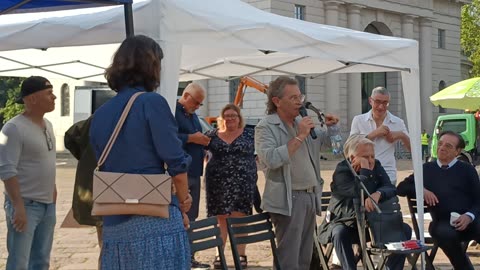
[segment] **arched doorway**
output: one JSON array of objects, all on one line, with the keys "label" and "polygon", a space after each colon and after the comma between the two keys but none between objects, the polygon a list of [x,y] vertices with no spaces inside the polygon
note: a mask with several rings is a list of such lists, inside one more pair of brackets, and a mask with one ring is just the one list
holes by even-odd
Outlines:
[{"label": "arched doorway", "polygon": [[[362,113],[368,112],[371,108],[371,107],[368,101],[368,98],[371,94],[372,89],[379,86],[387,87],[387,72],[376,72],[374,73],[362,73],[361,76],[362,109]],[[372,22],[365,28],[364,32],[383,35],[392,36],[392,33],[388,27],[384,24],[380,22]]]}]

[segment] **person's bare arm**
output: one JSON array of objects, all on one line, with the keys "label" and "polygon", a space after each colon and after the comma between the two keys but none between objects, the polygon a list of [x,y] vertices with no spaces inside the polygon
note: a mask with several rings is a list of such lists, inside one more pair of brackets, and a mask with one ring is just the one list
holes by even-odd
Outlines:
[{"label": "person's bare arm", "polygon": [[187,143],[193,143],[201,145],[206,146],[208,145],[210,141],[210,137],[207,136],[200,132],[195,132],[197,133],[189,134],[188,136]]},{"label": "person's bare arm", "polygon": [[173,178],[172,179],[176,190],[176,195],[178,198],[182,211],[187,212],[189,211],[192,202],[191,197],[189,193],[188,186],[188,182],[187,173],[181,173],[171,177]]},{"label": "person's bare arm", "polygon": [[379,137],[383,137],[388,135],[390,132],[389,128],[387,126],[383,125],[381,125],[381,126],[369,133],[366,137],[371,140],[373,140]]},{"label": "person's bare arm", "polygon": [[17,177],[15,176],[4,181],[5,189],[14,209],[14,212],[12,222],[13,227],[19,232],[23,232],[26,227],[27,223],[27,219],[26,214],[24,203],[20,193],[20,188]]},{"label": "person's bare arm", "polygon": [[403,144],[406,149],[410,152],[411,152],[411,148],[409,136],[402,131],[392,131],[386,136],[388,142],[392,143],[398,140],[400,140]]},{"label": "person's bare arm", "polygon": [[310,133],[310,130],[315,127],[313,120],[308,116],[302,118],[302,119],[298,124],[298,131],[297,136],[291,139],[287,144],[288,152],[290,157],[299,149],[301,145]]}]

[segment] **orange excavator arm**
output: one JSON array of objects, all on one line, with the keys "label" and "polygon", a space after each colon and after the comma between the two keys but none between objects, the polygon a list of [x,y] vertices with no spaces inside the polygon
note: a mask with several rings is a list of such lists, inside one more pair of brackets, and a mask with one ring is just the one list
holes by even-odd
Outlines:
[{"label": "orange excavator arm", "polygon": [[[243,105],[243,99],[246,92],[247,87],[250,87],[255,89],[265,94],[268,88],[268,85],[261,82],[251,77],[245,76],[240,78],[239,86],[238,84],[236,95],[233,104],[238,105],[236,106],[242,107]],[[212,124],[216,122],[217,117],[205,117],[205,120],[210,124]]]},{"label": "orange excavator arm", "polygon": [[243,100],[247,87],[251,87],[265,94],[269,86],[253,78],[246,76],[245,77],[241,77],[239,85],[237,89],[236,95],[233,103],[241,108],[243,104]]}]

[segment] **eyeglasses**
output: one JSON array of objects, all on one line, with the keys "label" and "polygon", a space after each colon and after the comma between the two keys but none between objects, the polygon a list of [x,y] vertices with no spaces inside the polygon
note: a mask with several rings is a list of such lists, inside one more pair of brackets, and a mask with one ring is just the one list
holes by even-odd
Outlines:
[{"label": "eyeglasses", "polygon": [[371,100],[373,101],[376,106],[378,106],[382,105],[386,107],[389,106],[389,101],[387,101],[377,100],[372,98]]},{"label": "eyeglasses", "polygon": [[46,127],[44,130],[44,133],[46,140],[48,151],[54,150],[53,149],[53,141],[51,136]]},{"label": "eyeglasses", "polygon": [[237,114],[226,114],[222,117],[225,119],[229,118],[231,119],[235,119],[239,117],[239,115]]},{"label": "eyeglasses", "polygon": [[305,95],[301,94],[302,95],[297,95],[299,96],[295,95],[288,98],[288,99],[293,102],[298,101],[303,103],[305,99]]},{"label": "eyeglasses", "polygon": [[188,94],[195,103],[195,106],[203,106],[203,103],[198,101],[198,100],[193,97],[193,94],[192,96],[189,92]]}]

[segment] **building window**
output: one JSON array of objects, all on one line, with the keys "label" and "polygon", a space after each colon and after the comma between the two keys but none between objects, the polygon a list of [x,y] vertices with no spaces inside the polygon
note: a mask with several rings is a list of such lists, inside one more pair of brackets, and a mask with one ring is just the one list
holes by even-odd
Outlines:
[{"label": "building window", "polygon": [[443,29],[438,29],[438,48],[443,49],[445,49],[445,30]]},{"label": "building window", "polygon": [[193,81],[189,81],[185,82],[179,82],[178,88],[177,91],[177,99],[179,99],[182,95],[184,90],[187,86],[187,85],[191,83]]},{"label": "building window", "polygon": [[295,78],[298,82],[298,85],[301,93],[304,95],[306,94],[306,81],[305,77],[301,76],[295,76]]},{"label": "building window", "polygon": [[238,78],[229,81],[229,102],[232,103],[234,102],[236,95],[238,91],[238,87],[240,83],[240,78]]},{"label": "building window", "polygon": [[70,90],[68,84],[63,84],[61,87],[61,116],[69,116],[70,114]]},{"label": "building window", "polygon": [[295,18],[301,20],[305,20],[305,10],[306,10],[305,6],[301,5],[295,5],[295,11],[294,9],[295,14]]},{"label": "building window", "polygon": [[367,112],[371,109],[371,105],[369,103],[369,98],[371,95],[373,89],[379,86],[386,87],[387,85],[387,81],[386,74],[388,73],[382,72],[377,72],[375,73],[362,73],[361,76],[362,89],[361,87],[362,95],[362,113],[366,113]]},{"label": "building window", "polygon": [[[441,81],[440,82],[438,87],[438,91],[439,91],[443,90],[446,86],[446,84],[443,80]],[[446,112],[445,108],[444,108],[441,106],[439,106],[439,113],[444,113]]]},{"label": "building window", "polygon": [[[361,103],[362,109],[362,113],[366,113],[371,109],[371,105],[369,103],[369,98],[371,95],[372,91],[375,87],[380,86],[387,87],[387,72],[377,72],[373,73],[361,73],[361,94],[362,98]],[[383,34],[378,27],[371,22],[365,29],[364,31],[369,33],[378,34]]]}]

